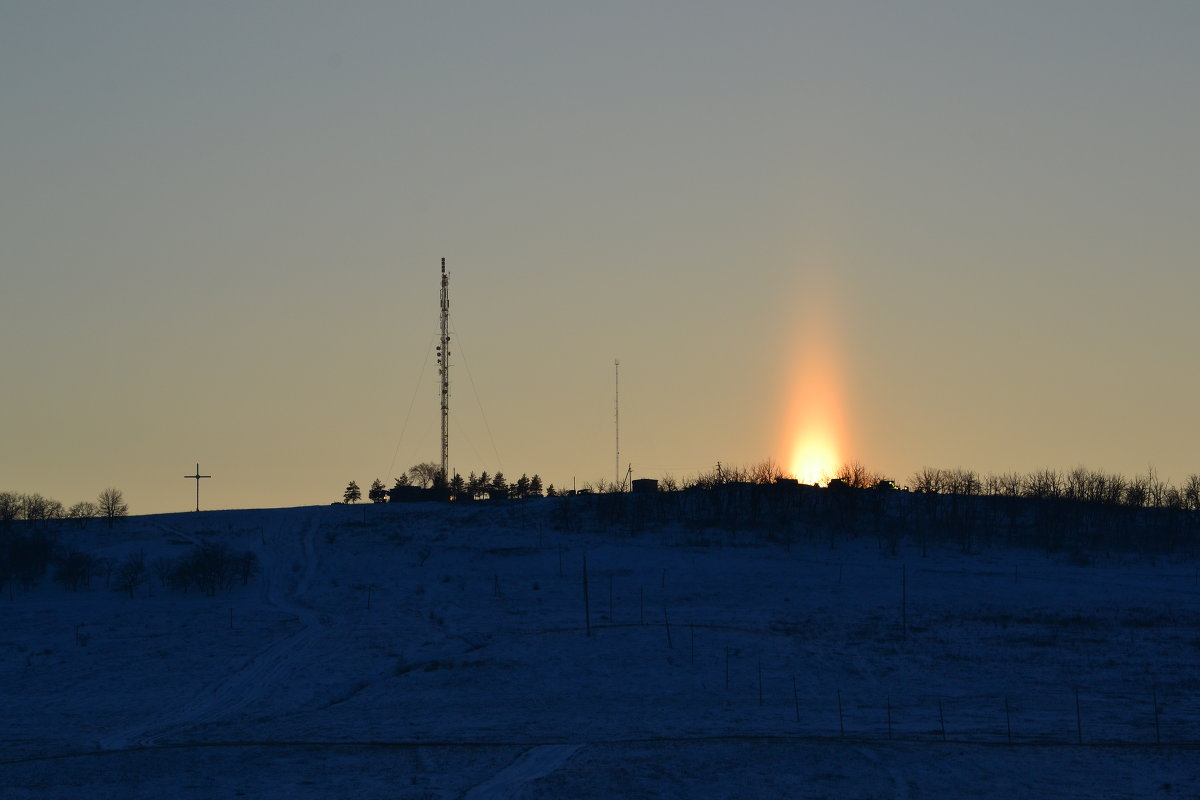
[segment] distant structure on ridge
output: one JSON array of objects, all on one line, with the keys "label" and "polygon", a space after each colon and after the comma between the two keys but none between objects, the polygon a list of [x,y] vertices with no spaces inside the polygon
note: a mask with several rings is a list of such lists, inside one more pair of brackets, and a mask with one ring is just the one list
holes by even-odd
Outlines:
[{"label": "distant structure on ridge", "polygon": [[437,348],[439,369],[441,380],[441,448],[440,471],[442,484],[447,485],[449,480],[448,461],[448,445],[449,381],[449,309],[448,276],[446,270],[445,258],[441,258],[440,317],[440,343]]},{"label": "distant structure on ridge", "polygon": [[619,429],[619,367],[620,363],[619,359],[614,359],[614,413],[615,435],[615,455],[614,484],[620,484],[620,462]]}]

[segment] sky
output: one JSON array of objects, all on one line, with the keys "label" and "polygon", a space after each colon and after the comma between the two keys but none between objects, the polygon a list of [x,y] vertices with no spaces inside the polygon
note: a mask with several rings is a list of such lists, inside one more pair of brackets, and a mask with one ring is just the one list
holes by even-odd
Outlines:
[{"label": "sky", "polygon": [[435,358],[441,257],[451,273],[451,465],[454,470],[536,474],[559,487],[616,477],[615,359],[620,359],[620,465],[638,477],[682,476],[771,458],[789,470],[853,459],[902,483],[921,466],[972,468],[980,473],[1078,467],[1183,480],[1200,469],[1200,375],[1195,367],[1200,238],[1200,6],[1192,2],[614,2],[610,3],[0,2],[0,336],[5,345],[0,490],[41,493],[70,505],[117,486],[135,514],[192,509],[199,461],[203,508],[297,506],[337,501],[348,481],[392,480],[415,462],[439,460],[439,396]]}]

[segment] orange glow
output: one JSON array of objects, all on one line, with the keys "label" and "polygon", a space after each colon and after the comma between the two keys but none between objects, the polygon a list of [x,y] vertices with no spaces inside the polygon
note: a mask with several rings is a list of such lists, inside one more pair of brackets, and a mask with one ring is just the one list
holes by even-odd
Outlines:
[{"label": "orange glow", "polygon": [[793,476],[803,484],[826,483],[836,474],[846,451],[847,433],[845,429],[840,371],[837,366],[837,355],[829,327],[815,326],[802,339],[802,345],[791,362],[795,371],[789,393],[786,434],[791,453],[787,463]]},{"label": "orange glow", "polygon": [[790,468],[793,476],[803,483],[808,484],[827,483],[834,474],[840,462],[837,445],[831,432],[822,426],[818,425],[799,433],[795,439]]}]

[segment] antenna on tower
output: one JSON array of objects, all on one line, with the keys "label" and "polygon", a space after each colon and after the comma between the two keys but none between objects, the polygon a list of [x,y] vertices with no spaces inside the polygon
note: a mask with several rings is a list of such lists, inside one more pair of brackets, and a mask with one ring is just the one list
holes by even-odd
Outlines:
[{"label": "antenna on tower", "polygon": [[440,343],[437,348],[439,369],[441,380],[441,450],[440,475],[443,486],[448,485],[448,451],[449,375],[449,309],[448,276],[446,270],[445,258],[441,258],[440,317]]},{"label": "antenna on tower", "polygon": [[619,367],[620,363],[619,359],[614,359],[615,381],[615,411],[614,415],[615,429],[615,459],[614,484],[620,484],[620,456],[619,433]]}]

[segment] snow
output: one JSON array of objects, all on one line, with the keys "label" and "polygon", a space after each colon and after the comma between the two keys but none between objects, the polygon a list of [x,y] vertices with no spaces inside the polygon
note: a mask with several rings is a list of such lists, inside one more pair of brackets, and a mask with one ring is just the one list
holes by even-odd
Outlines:
[{"label": "snow", "polygon": [[[290,797],[883,797],[948,793],[985,797],[1136,797],[1200,795],[1195,749],[1200,739],[1200,575],[1193,561],[1114,555],[1081,564],[1020,549],[974,552],[882,546],[880,538],[817,534],[779,542],[752,532],[665,526],[636,533],[599,524],[586,499],[505,503],[344,506],[135,517],[116,527],[62,530],[62,545],[107,557],[179,555],[203,539],[258,553],[262,574],[212,597],[144,585],[134,597],[105,589],[103,575],[75,594],[45,578],[35,590],[6,592],[0,646],[0,795],[6,798],[284,796]],[[559,503],[576,503],[580,513],[565,518]]]}]

